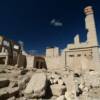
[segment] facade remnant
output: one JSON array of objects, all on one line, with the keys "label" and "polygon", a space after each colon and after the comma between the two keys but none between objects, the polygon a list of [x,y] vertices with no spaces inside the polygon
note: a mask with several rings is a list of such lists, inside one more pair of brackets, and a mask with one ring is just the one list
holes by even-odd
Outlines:
[{"label": "facade remnant", "polygon": [[27,69],[37,68],[38,69],[43,69],[41,68],[47,69],[46,63],[44,57],[40,56],[36,56],[28,55],[26,56],[27,60]]},{"label": "facade remnant", "polygon": [[[100,70],[100,62],[99,47],[98,42],[96,29],[94,17],[94,12],[91,6],[89,6],[84,9],[85,16],[86,14],[85,21],[85,25],[87,32],[87,41],[83,42],[80,42],[79,35],[76,35],[74,39],[74,43],[72,44],[68,44],[66,48],[62,50],[64,51],[60,53],[62,54],[60,55],[57,53],[59,52],[54,50],[57,48],[47,48],[46,51],[46,57],[45,57],[48,68],[49,69],[60,68],[65,67],[69,67],[73,70],[76,71],[89,70],[93,69],[91,70],[98,70],[96,71]],[[56,54],[58,54],[57,56],[53,56]]]},{"label": "facade remnant", "polygon": [[11,65],[15,65],[23,67],[22,66],[24,65],[24,67],[27,66],[23,64],[23,63],[26,61],[22,59],[26,59],[24,55],[22,55],[21,48],[21,47],[17,42],[10,40],[7,38],[3,36],[0,36],[0,64]]}]

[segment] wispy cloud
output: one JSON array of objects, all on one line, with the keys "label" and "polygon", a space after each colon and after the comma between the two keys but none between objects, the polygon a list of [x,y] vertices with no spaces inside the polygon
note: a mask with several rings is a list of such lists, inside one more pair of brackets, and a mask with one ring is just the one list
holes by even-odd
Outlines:
[{"label": "wispy cloud", "polygon": [[38,51],[36,50],[28,50],[28,53],[32,55],[37,55],[38,53]]},{"label": "wispy cloud", "polygon": [[55,19],[52,19],[50,22],[50,24],[56,27],[62,27],[63,25],[63,23],[62,22]]},{"label": "wispy cloud", "polygon": [[24,42],[20,40],[17,42],[21,45],[21,49],[24,50]]}]

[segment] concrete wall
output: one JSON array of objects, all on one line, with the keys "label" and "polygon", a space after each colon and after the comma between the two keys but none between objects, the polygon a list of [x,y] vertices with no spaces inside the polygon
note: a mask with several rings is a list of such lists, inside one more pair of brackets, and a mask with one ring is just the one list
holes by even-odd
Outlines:
[{"label": "concrete wall", "polygon": [[44,68],[47,69],[46,63],[44,57],[36,56],[26,55],[27,61],[27,69],[30,69],[35,68],[40,69]]},{"label": "concrete wall", "polygon": [[27,62],[27,67],[25,68],[29,69],[33,68],[34,64],[34,56],[28,55],[26,56]]},{"label": "concrete wall", "polygon": [[45,58],[47,66],[47,69],[58,69],[64,67],[60,64],[62,64],[62,60],[61,56],[57,56],[59,57],[47,57]]},{"label": "concrete wall", "polygon": [[77,49],[66,51],[66,62],[67,66],[68,66],[73,70],[80,70],[80,71],[84,69],[84,70],[88,68],[89,68],[90,64],[92,60],[92,54],[91,56],[92,49],[88,48],[90,49],[86,49],[82,48],[84,49]]},{"label": "concrete wall", "polygon": [[47,48],[46,51],[46,57],[56,57],[60,55],[59,50],[59,48],[57,47],[50,47],[52,48]]}]

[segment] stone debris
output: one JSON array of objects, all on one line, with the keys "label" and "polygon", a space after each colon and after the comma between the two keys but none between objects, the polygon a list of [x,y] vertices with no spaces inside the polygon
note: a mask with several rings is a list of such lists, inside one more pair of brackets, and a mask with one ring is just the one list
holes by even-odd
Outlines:
[{"label": "stone debris", "polygon": [[9,85],[10,81],[6,78],[0,78],[0,88],[7,87]]},{"label": "stone debris", "polygon": [[6,100],[16,100],[16,98],[14,96],[12,97]]},{"label": "stone debris", "polygon": [[26,88],[26,84],[29,82],[30,78],[29,76],[25,76],[24,78],[19,79],[18,84],[18,85],[21,91],[22,90]]},{"label": "stone debris", "polygon": [[[91,71],[93,72],[86,71],[85,73],[81,73],[81,75],[74,75],[77,74],[73,71],[65,70],[52,70],[54,71],[36,69],[34,70],[27,70],[28,71],[23,74],[19,74],[23,71],[21,70],[25,71],[26,69],[14,68],[8,66],[7,70],[6,68],[6,73],[0,73],[0,100],[46,100],[68,100],[100,100],[100,83],[99,85],[100,79],[100,73],[95,72],[97,71]],[[9,70],[10,69],[12,70]],[[7,71],[8,70],[10,71]]]},{"label": "stone debris", "polygon": [[66,100],[65,96],[64,95],[62,95],[60,96],[55,100]]},{"label": "stone debris", "polygon": [[16,98],[19,94],[19,87],[14,87],[16,88],[10,88],[7,90],[9,94],[10,97],[15,96]]},{"label": "stone debris", "polygon": [[47,85],[47,79],[45,73],[37,73],[33,74],[33,75],[26,88],[24,92],[24,93],[28,98],[32,98],[36,97],[39,98],[45,96],[45,92]]},{"label": "stone debris", "polygon": [[87,38],[86,42],[81,42],[78,34],[75,36],[73,44],[68,44],[66,48],[65,47],[60,54],[59,51],[60,51],[58,47],[50,47],[46,48],[46,55],[44,56],[34,56],[26,54],[23,55],[23,50],[20,44],[12,40],[10,40],[2,36],[0,36],[0,100],[100,100],[100,56],[98,51],[99,49],[99,45],[97,41],[97,37],[95,24],[94,17],[94,12],[91,6],[89,6],[84,9],[85,16],[86,14],[85,21],[85,25],[87,30],[88,30],[87,34]]},{"label": "stone debris", "polygon": [[9,95],[7,91],[2,89],[0,89],[0,100],[5,100],[10,97],[9,96]]},{"label": "stone debris", "polygon": [[[84,73],[81,73],[81,75],[77,77],[75,76],[74,71],[69,72],[68,70],[58,71],[40,70],[37,69],[33,70],[29,70],[24,74],[20,74],[23,69],[17,68],[19,69],[13,68],[12,68],[8,66],[8,67],[6,70],[6,73],[1,73],[0,76],[0,89],[0,100],[21,100],[30,100],[34,99],[38,100],[41,99],[60,100],[100,100],[100,86],[99,82],[100,78],[100,74],[95,72],[96,71],[90,72],[88,71]],[[10,72],[7,71],[7,70],[11,68]],[[17,73],[14,73],[15,72]],[[50,96],[47,96],[48,95]]]},{"label": "stone debris", "polygon": [[55,85],[52,85],[50,86],[52,94],[52,95],[57,96],[64,95],[65,91],[66,91],[66,87],[63,85],[53,84]]}]

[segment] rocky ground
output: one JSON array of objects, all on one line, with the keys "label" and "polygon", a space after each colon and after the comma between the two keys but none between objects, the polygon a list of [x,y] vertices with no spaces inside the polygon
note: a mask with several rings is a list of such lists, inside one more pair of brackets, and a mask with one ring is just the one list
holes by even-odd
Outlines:
[{"label": "rocky ground", "polygon": [[35,69],[29,69],[31,70],[21,68],[17,68],[13,66],[8,66],[0,65],[0,100],[100,100],[100,73],[98,73],[92,70],[88,72],[76,73],[71,70],[67,69],[55,70]]}]

